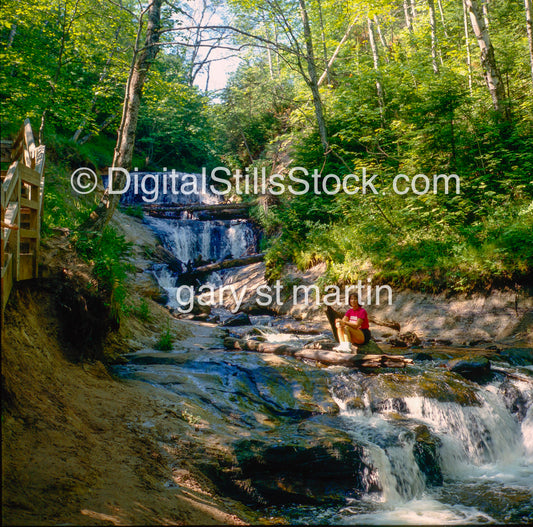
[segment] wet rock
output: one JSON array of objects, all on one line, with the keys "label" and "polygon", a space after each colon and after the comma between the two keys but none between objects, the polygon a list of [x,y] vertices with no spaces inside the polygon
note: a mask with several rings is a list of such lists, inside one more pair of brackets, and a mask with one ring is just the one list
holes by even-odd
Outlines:
[{"label": "wet rock", "polygon": [[479,346],[483,344],[487,344],[492,342],[486,339],[476,339],[474,340],[465,342],[465,345],[469,347],[475,347]]},{"label": "wet rock", "polygon": [[490,361],[485,357],[463,357],[448,362],[447,366],[449,370],[471,380],[477,381],[485,379],[490,375]]},{"label": "wet rock", "polygon": [[500,352],[500,356],[505,359],[509,361],[513,365],[522,366],[529,365],[533,365],[533,348],[526,347],[524,348],[510,348],[504,349]]},{"label": "wet rock", "polygon": [[527,411],[527,400],[523,393],[515,387],[511,381],[507,380],[501,384],[498,391],[502,397],[508,410],[513,414],[515,414],[520,422],[525,418]]},{"label": "wet rock", "polygon": [[250,301],[243,304],[240,309],[241,313],[243,313],[254,316],[275,315],[278,313],[271,307],[269,306],[262,306],[255,302]]},{"label": "wet rock", "polygon": [[[390,401],[403,398],[417,396],[433,399],[442,402],[453,402],[465,406],[480,406],[481,403],[477,395],[478,388],[473,384],[453,373],[446,371],[439,372],[426,372],[416,375],[409,373],[391,373],[372,376],[367,375],[357,378],[357,383],[365,392],[372,408],[381,409],[391,405]],[[403,411],[403,405],[396,404],[395,411]]]},{"label": "wet rock", "polygon": [[211,312],[211,306],[207,305],[200,304],[198,300],[199,299],[195,297],[193,302],[193,306],[191,311],[190,314],[196,315],[205,314],[209,315]]},{"label": "wet rock", "polygon": [[161,305],[165,305],[169,302],[169,298],[168,294],[164,291],[158,290],[160,291],[155,291],[149,295],[152,300]]},{"label": "wet rock", "polygon": [[402,348],[407,348],[408,344],[404,341],[397,337],[392,337],[388,339],[387,338],[386,342],[393,347]]},{"label": "wet rock", "polygon": [[235,475],[236,486],[245,490],[249,498],[256,502],[267,504],[301,504],[344,503],[346,498],[356,497],[356,491],[370,492],[379,490],[375,482],[376,478],[369,477],[374,470],[362,460],[363,448],[353,442],[349,435],[337,429],[315,423],[312,428],[304,426],[295,427],[286,435],[290,440],[282,442],[243,439],[235,443],[234,449],[239,471]]},{"label": "wet rock", "polygon": [[413,447],[413,454],[420,471],[425,475],[426,483],[430,486],[441,486],[443,483],[443,478],[440,461],[439,449],[441,445],[441,440],[437,437],[432,435],[426,425],[421,425],[415,428],[415,443]]},{"label": "wet rock", "polygon": [[407,414],[408,410],[407,406],[405,402],[402,398],[387,398],[389,399],[379,400],[371,403],[371,409],[373,412],[377,412],[381,413],[386,412],[396,412],[399,414]]},{"label": "wet rock", "polygon": [[423,362],[433,360],[432,356],[427,353],[421,352],[417,352],[419,353],[414,353],[409,355],[413,360],[419,362]]},{"label": "wet rock", "polygon": [[251,325],[251,321],[249,315],[245,313],[239,313],[233,316],[232,316],[222,323],[221,326],[225,327],[242,326],[247,326]]}]

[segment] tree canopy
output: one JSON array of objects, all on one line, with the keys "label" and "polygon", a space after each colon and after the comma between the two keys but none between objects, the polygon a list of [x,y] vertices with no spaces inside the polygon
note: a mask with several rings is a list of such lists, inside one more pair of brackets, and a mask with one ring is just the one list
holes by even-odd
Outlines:
[{"label": "tree canopy", "polygon": [[[347,282],[367,277],[407,287],[459,291],[529,283],[533,266],[533,184],[533,57],[531,0],[360,0],[231,0],[215,2],[199,1],[162,1],[157,46],[142,92],[132,164],[140,169],[181,169],[194,171],[222,164],[234,170],[254,167],[285,171],[296,166],[306,167],[310,184],[314,168],[322,175],[376,175],[377,194],[325,193],[266,195],[255,213],[264,227],[269,277],[276,278],[286,262],[293,261],[303,268],[323,260],[329,267],[323,281]],[[140,22],[154,0],[9,0],[4,3],[0,30],[2,121],[5,134],[13,133],[27,115],[40,130],[40,139],[73,168],[85,160],[100,168],[111,165],[128,81],[136,51],[141,49],[148,29]],[[208,92],[206,84],[221,51],[239,58],[239,67],[222,92]],[[421,173],[433,184],[435,176],[457,174],[461,191],[445,193],[443,182],[423,193],[409,184]],[[402,192],[393,185],[403,173]]]}]

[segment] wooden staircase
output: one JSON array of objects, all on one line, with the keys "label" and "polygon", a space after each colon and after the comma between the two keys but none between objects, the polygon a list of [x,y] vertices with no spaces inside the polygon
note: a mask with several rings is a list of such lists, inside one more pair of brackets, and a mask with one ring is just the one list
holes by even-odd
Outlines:
[{"label": "wooden staircase", "polygon": [[30,122],[27,118],[14,141],[1,141],[1,164],[9,164],[9,169],[1,171],[1,242],[0,246],[1,270],[1,304],[2,318],[13,284],[18,281],[36,278],[38,273],[38,260],[44,184],[45,145],[36,146]]}]

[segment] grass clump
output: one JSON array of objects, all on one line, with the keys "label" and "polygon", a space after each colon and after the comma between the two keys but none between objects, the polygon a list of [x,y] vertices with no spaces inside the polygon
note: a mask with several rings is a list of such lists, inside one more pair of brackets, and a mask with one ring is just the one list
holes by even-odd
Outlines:
[{"label": "grass clump", "polygon": [[168,323],[166,328],[161,334],[158,340],[154,346],[155,349],[161,351],[171,351],[173,347],[173,343],[174,339],[173,335],[170,329],[170,323]]},{"label": "grass clump", "polygon": [[149,308],[148,302],[143,298],[138,305],[133,306],[132,311],[131,309],[132,314],[140,320],[144,322],[150,322],[152,318]]},{"label": "grass clump", "polygon": [[142,220],[144,216],[144,212],[142,206],[140,205],[129,205],[120,209],[125,214]]}]

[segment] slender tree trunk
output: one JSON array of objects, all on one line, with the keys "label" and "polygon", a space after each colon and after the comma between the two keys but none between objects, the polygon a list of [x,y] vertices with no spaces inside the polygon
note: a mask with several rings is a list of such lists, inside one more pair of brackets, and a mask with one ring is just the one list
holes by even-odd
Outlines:
[{"label": "slender tree trunk", "polygon": [[434,73],[437,75],[439,74],[439,70],[437,60],[437,43],[436,22],[435,13],[434,0],[428,0],[429,12],[430,17],[431,35],[431,45],[432,65]]},{"label": "slender tree trunk", "polygon": [[299,0],[300,10],[302,21],[307,54],[306,58],[308,74],[307,82],[312,92],[313,100],[320,138],[323,149],[325,153],[329,150],[329,144],[324,115],[324,111],[320,95],[315,61],[313,47],[312,36],[306,7],[305,0]]},{"label": "slender tree trunk", "polygon": [[385,40],[382,32],[381,29],[377,15],[374,15],[374,19],[373,19],[376,30],[380,41],[383,48],[385,52],[384,57],[386,62],[389,63],[389,59],[388,54],[389,48]]},{"label": "slender tree trunk", "polygon": [[[354,19],[348,28],[343,37],[336,48],[333,54],[328,63],[328,70],[330,70],[342,46],[348,38],[356,22],[356,19]],[[324,71],[320,78],[318,82],[318,87],[322,84],[326,77],[326,71]]]},{"label": "slender tree trunk", "polygon": [[16,33],[17,29],[17,25],[16,24],[12,24],[10,32],[8,38],[7,48],[9,48],[12,46]]},{"label": "slender tree trunk", "polygon": [[442,25],[444,32],[446,38],[448,39],[449,37],[446,26],[444,14],[441,0],[437,0],[440,14]]},{"label": "slender tree trunk", "polygon": [[[107,118],[103,122],[98,129],[98,133],[99,133],[105,130],[114,120],[117,116],[117,114],[113,114]],[[80,139],[79,138],[78,144],[81,145],[85,144],[90,139],[95,135],[95,132],[90,132]]]},{"label": "slender tree trunk", "polygon": [[488,29],[490,24],[488,7],[489,1],[490,0],[481,0],[482,2],[482,7],[483,17],[485,24],[486,28]]},{"label": "slender tree trunk", "polygon": [[412,28],[411,15],[409,11],[409,6],[407,0],[403,0],[403,6],[406,24],[407,28],[408,28],[409,32],[412,32]]},{"label": "slender tree trunk", "polygon": [[326,76],[327,83],[328,85],[330,81],[329,76],[329,68],[327,51],[325,35],[323,19],[323,15],[322,11],[321,0],[317,0],[319,13],[319,17],[321,34],[321,38],[323,49],[323,57]]},{"label": "slender tree trunk", "polygon": [[[148,19],[144,46],[138,50],[138,42],[140,41],[143,25],[142,16],[139,25],[136,45],[128,79],[126,86],[121,123],[119,128],[112,166],[129,170],[131,165],[137,125],[143,88],[150,68],[156,57],[159,50],[158,44],[160,35],[161,11],[162,0],[151,0],[147,8],[147,15]],[[99,205],[82,228],[95,232],[100,231],[107,225],[118,205],[120,198],[120,194],[109,194],[107,189]],[[122,188],[125,183],[125,177],[121,174],[114,179],[114,188]]]},{"label": "slender tree trunk", "polygon": [[207,64],[206,75],[205,92],[208,92],[210,79],[210,71],[211,63],[209,63]]},{"label": "slender tree trunk", "polygon": [[379,77],[380,72],[379,65],[379,58],[378,49],[375,40],[372,21],[368,16],[367,19],[369,37],[369,41],[372,53],[373,59],[374,70],[376,71],[376,87],[382,127],[384,127],[385,122],[384,109],[384,98],[382,86]]},{"label": "slender tree trunk", "polygon": [[[271,80],[273,80],[274,79],[274,75],[272,55],[272,50],[270,46],[266,46],[267,57],[269,69],[269,75]],[[265,32],[265,36],[267,40],[270,40],[270,33],[268,28],[268,24],[266,22],[264,14],[263,13],[262,20],[263,25]]]},{"label": "slender tree trunk", "polygon": [[495,59],[494,50],[489,34],[484,22],[477,0],[465,0],[470,18],[472,28],[478,42],[481,54],[481,62],[487,86],[492,99],[494,109],[500,117],[507,121],[510,118],[508,106],[506,104],[505,88]]},{"label": "slender tree trunk", "polygon": [[463,0],[463,21],[465,36],[465,41],[467,57],[468,79],[470,96],[474,95],[473,94],[472,81],[472,67],[470,46],[470,42],[468,29],[467,10],[465,0]]},{"label": "slender tree trunk", "polygon": [[531,72],[532,84],[533,82],[533,34],[532,11],[533,11],[532,4],[532,0],[524,0],[525,5],[526,21],[526,25],[528,38],[530,61]]}]

